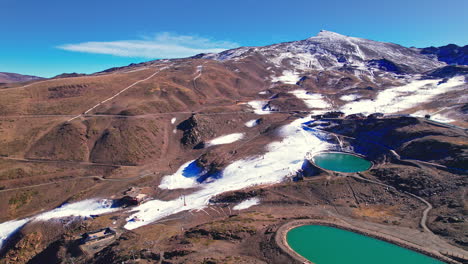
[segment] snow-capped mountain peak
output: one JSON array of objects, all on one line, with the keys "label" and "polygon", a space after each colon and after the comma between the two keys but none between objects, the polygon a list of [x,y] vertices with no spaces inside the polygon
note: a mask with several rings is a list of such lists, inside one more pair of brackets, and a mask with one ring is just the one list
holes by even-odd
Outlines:
[{"label": "snow-capped mountain peak", "polygon": [[321,30],[316,36],[311,37],[311,38],[315,38],[319,37],[324,38],[347,38],[349,37],[335,32],[325,30]]}]

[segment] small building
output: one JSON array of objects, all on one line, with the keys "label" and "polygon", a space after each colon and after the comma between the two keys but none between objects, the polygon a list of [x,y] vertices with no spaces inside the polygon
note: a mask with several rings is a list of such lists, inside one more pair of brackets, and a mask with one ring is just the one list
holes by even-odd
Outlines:
[{"label": "small building", "polygon": [[110,240],[116,237],[116,232],[113,228],[108,227],[106,228],[105,228],[90,232],[83,234],[81,240],[83,244],[88,245],[105,240]]},{"label": "small building", "polygon": [[142,202],[147,198],[147,194],[142,193],[142,188],[132,187],[131,188],[124,192],[124,196],[118,200],[117,201],[118,206],[124,206],[122,207],[129,206],[133,206],[138,205]]}]

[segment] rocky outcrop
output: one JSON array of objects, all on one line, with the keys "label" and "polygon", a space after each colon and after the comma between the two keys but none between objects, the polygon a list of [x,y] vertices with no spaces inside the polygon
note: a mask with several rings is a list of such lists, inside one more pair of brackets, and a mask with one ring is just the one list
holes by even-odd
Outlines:
[{"label": "rocky outcrop", "polygon": [[443,139],[433,138],[420,138],[403,145],[399,150],[400,155],[403,157],[409,157],[412,159],[416,159],[426,161],[435,161],[446,166],[463,171],[468,171],[468,150],[466,145],[448,142]]},{"label": "rocky outcrop", "polygon": [[445,192],[456,187],[454,183],[444,183],[433,176],[420,169],[407,167],[403,169],[401,168],[396,167],[392,168],[383,168],[373,169],[369,172],[381,181],[393,186],[399,190],[415,194],[419,196],[427,197],[432,195],[434,193],[438,193]]},{"label": "rocky outcrop", "polygon": [[183,131],[183,135],[181,141],[182,145],[189,147],[202,148],[204,144],[204,140],[214,135],[213,131],[209,128],[209,120],[204,118],[201,116],[193,114],[191,117],[185,120],[178,125],[176,128]]}]

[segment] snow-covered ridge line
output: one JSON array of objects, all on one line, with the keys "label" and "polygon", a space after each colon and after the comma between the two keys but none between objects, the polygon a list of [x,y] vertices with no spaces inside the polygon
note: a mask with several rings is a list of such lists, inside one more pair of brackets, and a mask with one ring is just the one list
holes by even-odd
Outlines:
[{"label": "snow-covered ridge line", "polygon": [[[304,40],[295,41],[270,45],[261,47],[243,47],[226,51],[216,54],[208,54],[203,57],[205,59],[212,59],[220,61],[225,61],[229,60],[236,61],[243,59],[254,53],[262,54],[266,58],[266,62],[278,69],[282,69],[291,73],[298,71],[307,71],[312,69],[319,70],[331,70],[340,68],[347,65],[351,65],[366,71],[368,61],[385,59],[399,64],[409,66],[414,72],[423,73],[447,65],[425,55],[421,54],[413,49],[404,47],[396,44],[375,41],[361,38],[345,36],[340,34],[328,31],[321,31],[318,35]],[[293,83],[294,79],[287,77],[292,75],[288,73],[283,73],[283,80],[273,77],[273,81],[283,81],[286,83]],[[374,70],[380,70],[378,66]]]}]

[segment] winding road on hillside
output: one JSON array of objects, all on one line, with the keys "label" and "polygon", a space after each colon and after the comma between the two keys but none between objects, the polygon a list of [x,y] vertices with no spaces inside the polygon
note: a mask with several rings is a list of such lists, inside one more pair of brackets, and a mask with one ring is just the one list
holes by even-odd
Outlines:
[{"label": "winding road on hillside", "polygon": [[70,122],[74,120],[75,119],[87,114],[91,111],[103,104],[114,99],[114,98],[118,96],[127,90],[140,83],[146,81],[150,79],[160,72],[169,67],[171,66],[169,65],[170,66],[165,66],[160,68],[154,72],[154,73],[147,77],[143,79],[139,80],[128,86],[124,88],[117,93],[110,97],[102,101],[90,108],[83,112],[85,113],[81,114],[80,114],[66,121],[69,122]]},{"label": "winding road on hillside", "polygon": [[152,176],[159,175],[153,172],[150,172],[132,177],[122,178],[105,178],[101,175],[95,175],[76,177],[71,178],[58,181],[49,182],[45,183],[31,185],[12,188],[4,189],[0,189],[0,193],[5,192],[24,189],[39,187],[54,184],[71,181],[74,180],[86,179],[90,179],[99,181],[118,182],[123,182],[136,180],[144,178],[150,176]]},{"label": "winding road on hillside", "polygon": [[[401,192],[407,195],[411,196],[421,201],[427,206],[423,212],[422,215],[420,222],[420,225],[426,233],[427,232],[433,234],[433,233],[427,226],[427,218],[429,211],[434,207],[428,201],[418,196],[408,192]],[[390,185],[377,181],[372,180],[353,174],[354,175],[349,175],[349,177],[352,177],[357,179],[360,180],[379,185],[389,188],[390,188],[396,191],[400,192],[398,189]]]}]

